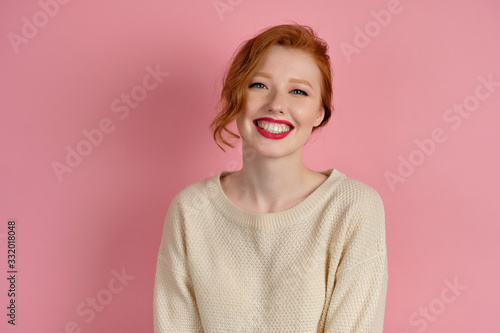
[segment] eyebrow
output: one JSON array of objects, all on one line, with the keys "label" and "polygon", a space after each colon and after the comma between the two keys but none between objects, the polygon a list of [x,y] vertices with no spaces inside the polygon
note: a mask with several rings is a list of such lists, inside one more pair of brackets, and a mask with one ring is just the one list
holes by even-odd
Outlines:
[{"label": "eyebrow", "polygon": [[288,81],[295,83],[301,83],[307,85],[312,89],[313,88],[311,84],[306,80],[296,79],[291,79]]},{"label": "eyebrow", "polygon": [[[293,79],[288,80],[293,83],[301,83],[307,85],[312,89],[314,89],[313,88],[310,82],[306,80],[298,79],[291,78]],[[256,71],[255,76],[260,76],[265,77],[271,79],[271,75],[267,73],[263,72],[257,72]]]}]

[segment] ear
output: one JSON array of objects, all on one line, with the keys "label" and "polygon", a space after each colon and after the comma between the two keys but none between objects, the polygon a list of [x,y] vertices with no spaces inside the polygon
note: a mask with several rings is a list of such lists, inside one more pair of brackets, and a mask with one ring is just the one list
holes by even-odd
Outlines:
[{"label": "ear", "polygon": [[318,115],[315,122],[313,127],[316,127],[320,125],[324,118],[325,112],[324,106],[321,106],[319,112],[318,110]]}]

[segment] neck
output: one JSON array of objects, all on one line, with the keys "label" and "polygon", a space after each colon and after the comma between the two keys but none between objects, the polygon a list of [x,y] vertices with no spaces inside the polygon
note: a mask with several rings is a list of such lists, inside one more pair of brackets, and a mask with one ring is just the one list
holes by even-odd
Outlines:
[{"label": "neck", "polygon": [[303,164],[302,157],[302,150],[297,150],[292,154],[275,158],[256,154],[252,154],[243,149],[243,166],[241,170],[234,172],[233,176],[236,182],[239,200],[261,212],[265,212],[280,211],[288,208],[303,200],[309,193],[307,190],[316,172],[309,169]]}]

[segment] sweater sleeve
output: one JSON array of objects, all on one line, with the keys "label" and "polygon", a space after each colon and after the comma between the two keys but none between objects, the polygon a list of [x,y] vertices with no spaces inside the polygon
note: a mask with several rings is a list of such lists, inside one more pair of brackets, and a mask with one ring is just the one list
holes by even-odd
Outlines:
[{"label": "sweater sleeve", "polygon": [[356,205],[350,217],[342,252],[338,267],[330,266],[329,276],[331,275],[335,277],[332,293],[329,297],[328,307],[324,329],[324,333],[383,333],[383,327],[388,278],[388,272],[385,233],[385,216],[383,203],[377,192],[370,188]]},{"label": "sweater sleeve", "polygon": [[179,205],[177,195],[172,201],[167,213],[163,230],[161,242],[157,259],[157,263],[154,287],[153,307],[154,319],[154,333],[180,332],[191,333],[203,331],[196,303],[192,282],[187,268],[185,240],[183,229],[183,218]]}]

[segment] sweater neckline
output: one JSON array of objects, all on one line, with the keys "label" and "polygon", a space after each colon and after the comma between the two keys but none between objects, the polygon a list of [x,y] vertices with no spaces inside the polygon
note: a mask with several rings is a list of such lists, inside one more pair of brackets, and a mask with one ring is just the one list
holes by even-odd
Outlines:
[{"label": "sweater neckline", "polygon": [[327,193],[331,191],[332,184],[344,174],[334,168],[330,168],[319,172],[329,177],[302,201],[292,207],[282,211],[269,213],[258,213],[245,210],[236,205],[233,201],[228,198],[222,188],[220,178],[235,171],[222,171],[208,179],[208,194],[211,200],[220,212],[228,218],[234,223],[249,228],[266,230],[284,227],[298,222],[307,215],[312,213],[328,199]]}]

